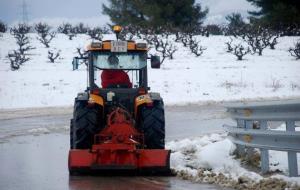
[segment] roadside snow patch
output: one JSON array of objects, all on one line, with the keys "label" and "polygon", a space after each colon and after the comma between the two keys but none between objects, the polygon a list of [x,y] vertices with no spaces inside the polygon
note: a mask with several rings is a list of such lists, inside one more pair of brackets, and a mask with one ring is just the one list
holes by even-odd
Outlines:
[{"label": "roadside snow patch", "polygon": [[[259,189],[263,187],[272,189],[277,188],[281,189],[288,188],[299,188],[300,182],[300,177],[292,178],[279,174],[275,174],[268,177],[263,176],[255,172],[250,171],[243,167],[240,160],[236,159],[233,154],[236,148],[236,147],[230,140],[226,138],[226,134],[213,134],[191,139],[185,139],[178,141],[171,141],[165,146],[172,151],[171,158],[171,166],[177,175],[185,179],[209,183],[215,183],[227,187],[231,187],[239,189]],[[283,160],[280,156],[276,158],[277,162],[281,162]]]}]

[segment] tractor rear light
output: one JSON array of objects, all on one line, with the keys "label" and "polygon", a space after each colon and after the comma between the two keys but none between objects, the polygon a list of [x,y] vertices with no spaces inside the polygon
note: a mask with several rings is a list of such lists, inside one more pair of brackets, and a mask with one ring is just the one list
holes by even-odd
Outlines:
[{"label": "tractor rear light", "polygon": [[147,48],[147,44],[145,43],[137,43],[136,45],[136,49],[146,49]]},{"label": "tractor rear light", "polygon": [[140,88],[138,91],[139,95],[147,94],[146,93],[146,92],[144,88]]},{"label": "tractor rear light", "polygon": [[145,104],[147,105],[145,106],[149,107],[153,107],[153,102],[152,101]]},{"label": "tractor rear light", "polygon": [[100,42],[92,42],[91,45],[92,48],[102,48],[102,43]]},{"label": "tractor rear light", "polygon": [[100,90],[98,89],[93,89],[91,92],[91,94],[99,95],[100,94]]}]

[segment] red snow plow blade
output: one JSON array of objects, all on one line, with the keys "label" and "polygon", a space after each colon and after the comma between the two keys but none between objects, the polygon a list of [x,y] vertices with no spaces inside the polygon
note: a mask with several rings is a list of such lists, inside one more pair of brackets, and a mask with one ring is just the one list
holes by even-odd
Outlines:
[{"label": "red snow plow blade", "polygon": [[121,145],[116,144],[114,145],[104,146],[98,145],[100,146],[95,145],[92,150],[78,150],[74,149],[69,151],[69,168],[70,172],[87,172],[108,171],[112,170],[121,171],[148,173],[166,174],[170,172],[169,160],[170,156],[170,150],[163,150],[155,149],[149,150],[145,149],[133,150],[131,149],[132,147]]},{"label": "red snow plow blade", "polygon": [[135,173],[139,173],[165,175],[170,175],[170,150],[158,149],[144,149],[144,136],[135,129],[131,120],[127,116],[125,111],[121,109],[117,109],[108,117],[108,126],[95,136],[94,143],[91,149],[71,149],[69,152],[68,165],[70,174],[79,173],[89,173],[105,174],[109,173],[118,174],[125,172],[126,174],[130,172]]}]

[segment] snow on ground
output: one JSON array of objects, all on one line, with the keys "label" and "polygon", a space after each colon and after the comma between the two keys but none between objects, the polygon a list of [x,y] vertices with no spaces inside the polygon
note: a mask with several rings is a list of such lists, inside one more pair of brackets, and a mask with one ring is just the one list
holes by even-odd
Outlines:
[{"label": "snow on ground", "polygon": [[[291,178],[284,176],[287,175],[286,164],[283,171],[276,167],[276,169],[280,171],[269,176],[263,176],[253,171],[244,168],[244,167],[240,159],[235,159],[234,152],[236,147],[230,140],[226,138],[226,134],[213,134],[191,139],[185,139],[178,141],[172,141],[167,144],[167,148],[172,150],[171,162],[171,166],[178,175],[186,179],[210,183],[216,183],[222,186],[233,187],[239,189],[260,189],[263,187],[267,189],[272,189],[299,188],[300,184],[300,177],[295,177]],[[270,163],[279,163],[286,162],[286,158],[274,151],[270,151]],[[300,158],[298,154],[298,161]]]},{"label": "snow on ground", "polygon": [[[180,44],[176,44],[178,50],[175,54],[175,60],[166,60],[159,71],[150,69],[149,78],[149,83],[152,91],[160,92],[167,105],[207,102],[205,101],[220,101],[248,99],[283,98],[291,98],[300,97],[300,61],[289,55],[288,49],[293,46],[297,39],[296,37],[284,37],[280,38],[276,50],[265,49],[263,56],[251,55],[246,55],[244,61],[237,61],[235,56],[226,52],[225,42],[229,41],[229,37],[219,36],[212,36],[208,38],[204,37],[197,37],[207,49],[201,57],[196,57]],[[49,63],[47,59],[47,50],[36,38],[36,34],[30,34],[32,43],[31,45],[37,48],[31,51],[31,60],[23,65],[19,71],[11,71],[9,67],[9,62],[6,56],[8,52],[16,48],[15,40],[10,34],[6,33],[0,39],[0,109],[13,108],[67,106],[72,105],[74,98],[79,91],[83,91],[86,87],[87,76],[85,67],[82,65],[79,71],[72,71],[72,59],[76,54],[76,47],[84,47],[91,41],[87,35],[79,35],[71,41],[64,34],[58,34],[54,40],[50,43],[51,49],[56,51],[61,50],[61,59],[56,63]],[[109,34],[106,39],[113,38]]]}]

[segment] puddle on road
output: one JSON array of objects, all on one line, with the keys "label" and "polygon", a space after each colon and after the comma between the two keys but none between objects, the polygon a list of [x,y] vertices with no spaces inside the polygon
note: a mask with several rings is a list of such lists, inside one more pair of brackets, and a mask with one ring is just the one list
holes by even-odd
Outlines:
[{"label": "puddle on road", "polygon": [[192,182],[182,180],[176,177],[109,177],[87,176],[69,176],[67,166],[67,158],[69,146],[69,136],[66,134],[51,133],[51,134],[36,136],[22,136],[11,138],[9,142],[0,144],[0,161],[1,165],[0,176],[0,189],[4,189],[17,190],[21,189],[40,190],[50,190],[54,189],[73,190],[99,190],[103,189],[107,190],[141,190],[145,189],[158,190],[164,190],[173,189],[177,190],[188,189],[212,189],[210,190],[221,189],[218,187],[213,185],[192,183]]}]

